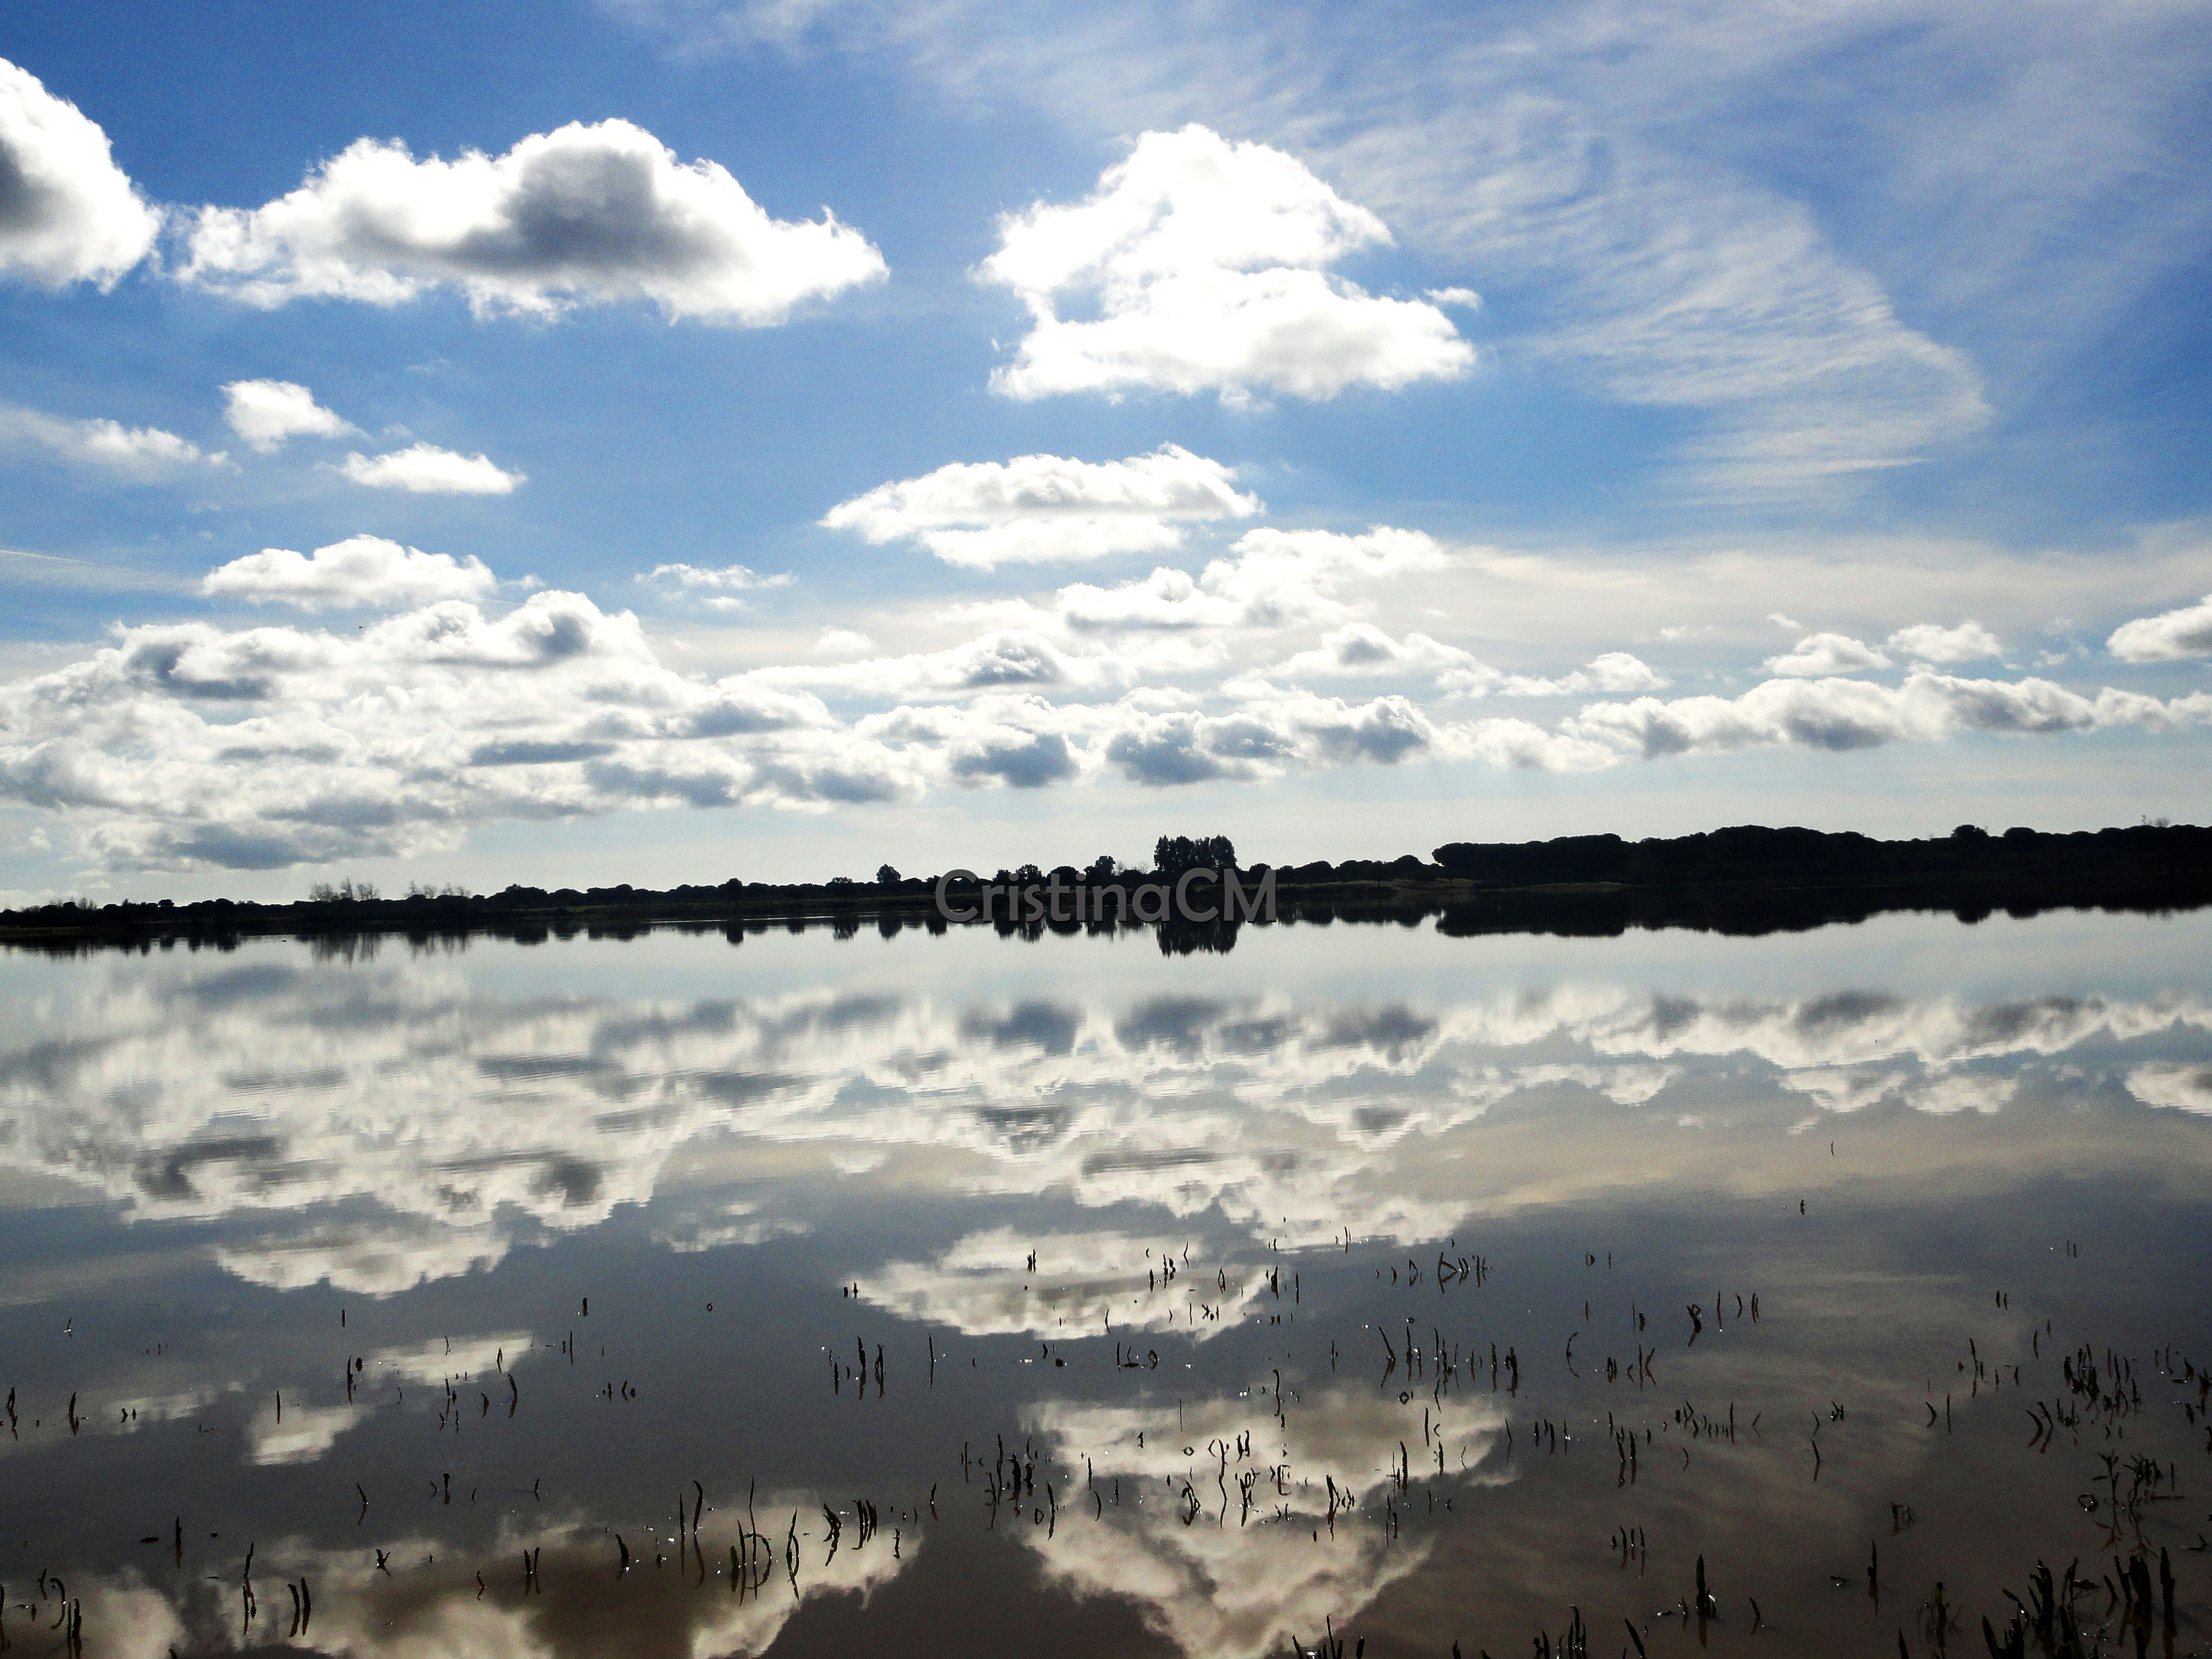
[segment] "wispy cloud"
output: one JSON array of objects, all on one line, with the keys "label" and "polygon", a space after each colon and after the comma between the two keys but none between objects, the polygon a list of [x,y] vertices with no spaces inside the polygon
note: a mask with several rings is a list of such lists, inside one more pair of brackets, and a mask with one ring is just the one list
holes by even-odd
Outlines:
[{"label": "wispy cloud", "polygon": [[27,409],[0,405],[0,453],[41,454],[68,464],[133,483],[155,483],[229,464],[223,452],[207,453],[180,435],[156,428],[131,428],[108,418],[67,419]]},{"label": "wispy cloud", "polygon": [[[2197,256],[2212,192],[2178,184],[2171,161],[2212,50],[2196,7],[2168,0],[2110,15],[1867,0],[1824,7],[1593,0],[1480,13],[1371,3],[1193,12],[1154,0],[1068,19],[998,0],[956,0],[923,10],[872,0],[818,7],[628,0],[620,9],[697,49],[781,38],[877,56],[963,104],[1025,106],[1095,142],[1194,123],[1283,150],[1383,221],[1407,248],[1497,301],[1486,314],[1497,354],[1611,399],[1674,411],[1690,426],[1673,480],[1680,493],[1765,499],[1826,495],[1976,438],[1991,417],[1990,374],[2015,393],[2108,327],[2164,273]],[[1769,94],[1784,82],[1796,90],[1784,109]]]},{"label": "wispy cloud", "polygon": [[634,579],[664,593],[691,599],[711,609],[732,611],[745,609],[750,601],[740,596],[757,591],[787,586],[795,580],[789,572],[763,575],[740,563],[714,568],[675,562],[659,565]]}]

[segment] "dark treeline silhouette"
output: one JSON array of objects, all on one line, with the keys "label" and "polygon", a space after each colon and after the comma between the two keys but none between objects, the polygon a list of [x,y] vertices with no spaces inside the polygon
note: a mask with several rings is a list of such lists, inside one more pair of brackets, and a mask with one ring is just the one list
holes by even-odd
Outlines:
[{"label": "dark treeline silhouette", "polygon": [[[2160,911],[2212,902],[2212,829],[2149,823],[2063,835],[2015,829],[1995,836],[1971,825],[1931,840],[1881,841],[1855,833],[1744,826],[1664,840],[1586,835],[1528,843],[1449,842],[1421,857],[1241,866],[1229,837],[1160,836],[1148,870],[1103,856],[1081,867],[1026,866],[951,884],[947,897],[971,904],[981,884],[1133,890],[1200,867],[1237,870],[1247,889],[1272,879],[1277,922],[1325,925],[1340,921],[1419,924],[1431,918],[1449,935],[1516,931],[1601,936],[1635,928],[1680,927],[1738,933],[1803,929],[1899,909],[1948,910],[1971,922],[2000,910],[2021,916],[2054,907]],[[426,946],[483,934],[533,943],[556,937],[631,938],[657,926],[722,933],[735,944],[750,933],[822,924],[848,938],[870,921],[887,939],[910,927],[943,933],[936,876],[907,876],[884,863],[869,882],[841,876],[821,883],[683,884],[659,890],[623,884],[584,890],[514,885],[489,896],[416,887],[403,897],[384,897],[366,883],[317,884],[307,899],[283,904],[216,899],[92,904],[81,899],[0,913],[0,942],[64,955],[107,947],[226,946],[250,935],[288,935],[325,941],[395,936]],[[1000,908],[987,924],[1005,936],[1150,930],[1167,953],[1227,951],[1245,923],[1078,920],[1073,913],[1015,922]]]},{"label": "dark treeline silhouette", "polygon": [[1741,826],[1674,838],[1629,842],[1613,835],[1570,836],[1543,842],[1511,844],[1453,843],[1435,849],[1436,862],[1450,876],[1498,887],[1594,883],[1644,885],[1762,881],[1796,884],[1848,884],[1931,878],[2070,878],[2090,868],[2179,878],[2203,874],[2212,856],[2212,831],[2185,826],[2146,825],[2054,835],[2018,827],[1996,836],[1968,824],[1940,839],[1885,842],[1856,833]]}]

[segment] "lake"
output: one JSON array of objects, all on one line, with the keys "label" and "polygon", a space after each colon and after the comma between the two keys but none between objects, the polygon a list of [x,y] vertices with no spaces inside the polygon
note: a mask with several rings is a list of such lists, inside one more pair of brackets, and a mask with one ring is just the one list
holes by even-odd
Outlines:
[{"label": "lake", "polygon": [[405,1655],[1275,1654],[1729,1653],[1981,1655],[2049,1565],[2059,1612],[2111,1652],[2203,1653],[2212,1611],[2212,913],[1984,920],[1905,915],[1796,935],[1443,938],[1430,925],[1245,927],[1229,954],[1164,955],[1150,939],[658,932],[625,940],[295,943],[0,957],[9,1019],[0,1043],[0,1638],[23,1651],[142,1656],[269,1649]]}]

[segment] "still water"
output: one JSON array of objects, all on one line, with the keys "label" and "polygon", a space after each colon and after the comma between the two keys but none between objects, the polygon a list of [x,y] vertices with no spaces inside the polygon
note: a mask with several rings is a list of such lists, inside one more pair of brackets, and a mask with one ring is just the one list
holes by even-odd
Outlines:
[{"label": "still water", "polygon": [[1401,926],[1248,928],[1231,955],[1164,957],[1148,940],[769,933],[337,951],[289,941],[0,963],[0,1638],[22,1651],[145,1656],[261,1649],[412,1655],[1282,1654],[1342,1638],[1346,1654],[1716,1653],[1981,1654],[2041,1560],[2088,1581],[2071,1607],[2110,1652],[2203,1653],[2211,1639],[2212,915],[1985,921],[1903,916],[1790,937],[1452,938]]}]

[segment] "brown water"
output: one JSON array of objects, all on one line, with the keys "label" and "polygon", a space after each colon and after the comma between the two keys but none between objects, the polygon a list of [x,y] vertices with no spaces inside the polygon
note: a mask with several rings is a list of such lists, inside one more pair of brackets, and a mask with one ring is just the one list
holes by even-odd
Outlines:
[{"label": "brown water", "polygon": [[[15,1417],[0,1433],[0,1635],[24,1651],[146,1656],[280,1647],[380,1655],[1282,1654],[1335,1634],[1372,1655],[1524,1655],[1581,1621],[1589,1653],[1981,1654],[2040,1559],[2092,1581],[2075,1607],[2112,1652],[2203,1653],[2212,1610],[2212,920],[2049,916],[2027,922],[1897,917],[1799,937],[1449,939],[1400,927],[1247,929],[1232,955],[1164,959],[1147,941],[773,933],[334,954],[290,943],[0,963],[0,1379]],[[2142,1555],[2154,1593],[2147,1620],[2104,1584]],[[2156,1589],[2162,1551],[2176,1582],[2171,1631]]]}]

